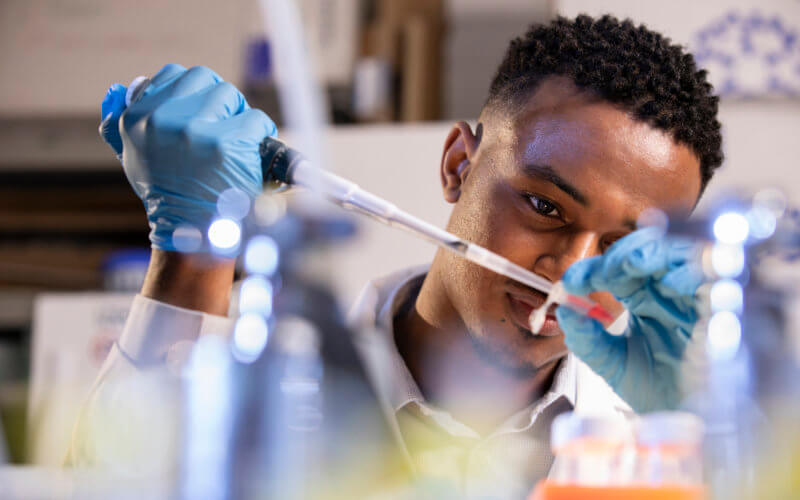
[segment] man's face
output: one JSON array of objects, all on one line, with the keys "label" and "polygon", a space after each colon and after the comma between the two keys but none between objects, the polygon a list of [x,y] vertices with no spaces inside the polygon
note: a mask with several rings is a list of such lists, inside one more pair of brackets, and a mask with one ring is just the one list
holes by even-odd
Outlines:
[{"label": "man's face", "polygon": [[[674,141],[669,135],[635,119],[608,103],[579,91],[567,80],[552,77],[542,84],[524,106],[514,113],[484,113],[478,134],[470,138],[452,132],[446,148],[442,168],[445,197],[455,205],[447,229],[501,255],[551,281],[557,281],[571,264],[579,259],[601,254],[615,241],[634,230],[636,221],[643,210],[653,207],[673,213],[690,213],[701,191],[699,161],[689,148]],[[544,301],[545,296],[451,254],[442,254],[445,290],[480,353],[502,367],[527,374],[562,358],[568,352],[554,316],[550,313],[540,336],[530,334],[527,316]],[[622,308],[608,293],[591,296],[615,314]]]}]

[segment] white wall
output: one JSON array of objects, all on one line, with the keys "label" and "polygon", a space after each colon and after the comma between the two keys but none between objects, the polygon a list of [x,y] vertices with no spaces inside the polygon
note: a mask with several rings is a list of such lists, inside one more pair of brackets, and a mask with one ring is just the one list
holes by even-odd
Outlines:
[{"label": "white wall", "polygon": [[[328,130],[327,143],[331,169],[358,184],[363,188],[391,201],[412,214],[441,227],[445,226],[450,209],[442,197],[438,170],[444,142],[451,125],[446,123],[433,123],[424,125],[397,125],[350,127],[339,127]],[[431,244],[417,239],[404,232],[357,215],[353,215],[359,226],[358,237],[334,249],[330,254],[330,277],[340,294],[343,306],[348,307],[366,281],[404,267],[430,262],[436,249]]]},{"label": "white wall", "polygon": [[800,0],[671,0],[667,2],[648,0],[555,0],[556,12],[570,17],[582,13],[598,16],[609,13],[621,18],[629,17],[636,23],[642,23],[690,49],[701,66],[709,70],[710,78],[716,89],[726,96],[800,96],[800,12]]},{"label": "white wall", "polygon": [[800,129],[800,100],[780,100],[734,101],[722,101],[720,109],[720,120],[723,126],[723,148],[726,158],[720,170],[710,184],[704,199],[699,208],[703,209],[717,196],[730,190],[737,190],[746,193],[769,186],[782,188],[797,205],[800,201]]},{"label": "white wall", "polygon": [[[2,0],[0,7],[0,115],[49,117],[95,115],[101,98],[111,82],[128,82],[139,74],[152,75],[169,61],[187,66],[202,65],[210,67],[226,80],[238,85],[244,81],[246,50],[249,43],[264,36],[264,22],[257,0],[231,0],[222,2],[215,0],[139,0],[135,2],[122,0]],[[298,0],[313,62],[312,66],[324,81],[340,84],[349,83],[358,47],[358,0]]]},{"label": "white wall", "polygon": [[242,39],[238,36],[247,14],[246,10],[213,0],[172,0],[168,2],[144,1],[134,2],[98,0],[71,2],[36,0],[5,0],[0,3],[0,101],[0,114],[19,116],[52,116],[76,114],[96,114],[99,100],[111,82],[129,80],[142,73],[152,74],[167,62],[178,62],[186,66],[202,64],[212,67],[227,79],[237,82],[242,72]]}]

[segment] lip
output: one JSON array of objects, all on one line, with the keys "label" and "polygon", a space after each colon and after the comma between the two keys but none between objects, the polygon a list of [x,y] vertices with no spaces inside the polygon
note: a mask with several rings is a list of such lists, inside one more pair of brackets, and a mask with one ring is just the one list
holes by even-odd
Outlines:
[{"label": "lip", "polygon": [[532,336],[544,336],[549,337],[561,334],[554,312],[555,305],[550,308],[543,326],[538,334],[533,334],[530,329],[529,318],[532,311],[545,303],[545,296],[538,292],[526,292],[515,290],[509,290],[506,294],[512,319],[516,325],[526,331]]}]

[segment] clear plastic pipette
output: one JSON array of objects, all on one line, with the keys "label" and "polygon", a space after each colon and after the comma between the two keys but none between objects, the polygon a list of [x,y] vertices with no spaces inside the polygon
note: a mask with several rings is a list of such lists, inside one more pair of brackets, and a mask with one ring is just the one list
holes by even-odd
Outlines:
[{"label": "clear plastic pipette", "polygon": [[362,189],[357,184],[331,173],[314,167],[300,155],[276,140],[268,138],[262,143],[261,150],[265,181],[278,181],[288,184],[310,187],[341,207],[365,214],[391,226],[401,228],[459,255],[474,263],[548,295],[547,302],[531,316],[532,330],[538,331],[544,321],[546,311],[550,304],[561,304],[606,324],[613,322],[615,318],[598,304],[585,298],[566,293],[560,283],[553,283],[493,252],[476,244],[464,240],[442,229],[420,219],[400,209],[392,203]]}]

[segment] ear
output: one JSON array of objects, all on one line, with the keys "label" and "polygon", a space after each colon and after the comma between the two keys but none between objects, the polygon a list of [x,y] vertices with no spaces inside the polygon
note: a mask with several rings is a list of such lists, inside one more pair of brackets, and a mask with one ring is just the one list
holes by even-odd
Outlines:
[{"label": "ear", "polygon": [[440,174],[444,198],[449,203],[454,203],[458,201],[463,186],[473,166],[473,162],[480,142],[482,131],[482,124],[478,123],[476,127],[476,134],[472,132],[471,127],[465,121],[458,121],[452,128],[446,139],[440,167]]}]

